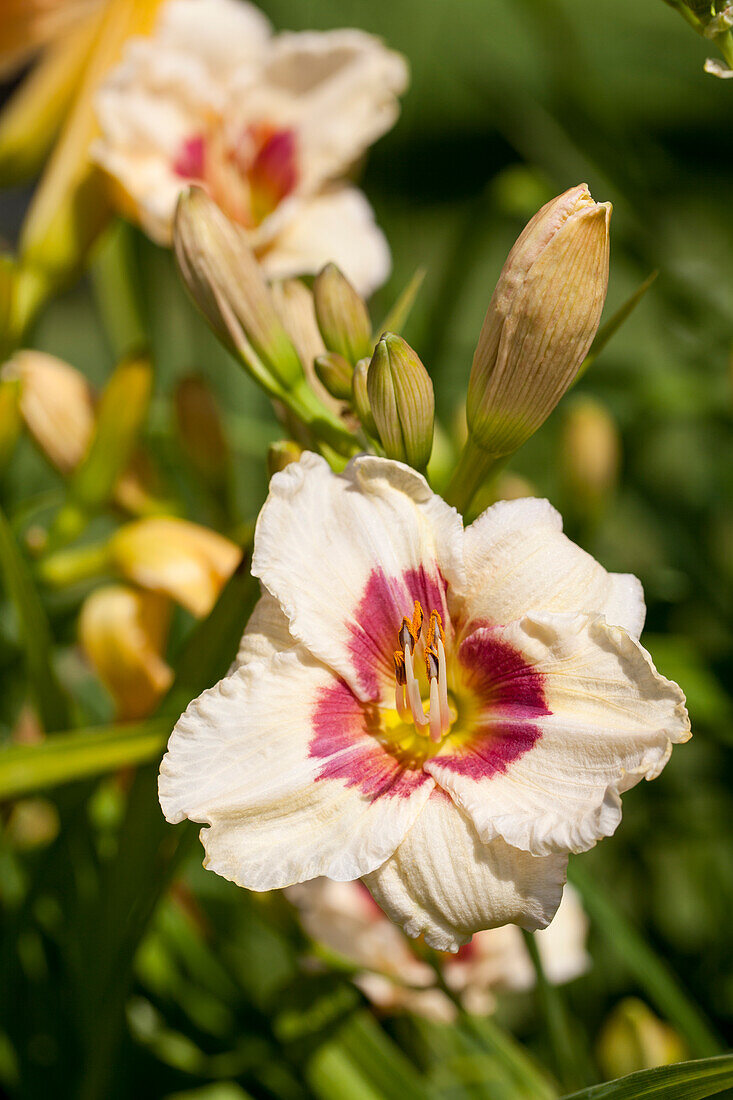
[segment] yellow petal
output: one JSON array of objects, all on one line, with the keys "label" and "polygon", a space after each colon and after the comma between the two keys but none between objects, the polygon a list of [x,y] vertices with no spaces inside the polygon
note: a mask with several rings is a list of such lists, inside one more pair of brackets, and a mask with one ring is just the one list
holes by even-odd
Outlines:
[{"label": "yellow petal", "polygon": [[170,612],[168,601],[158,594],[136,590],[123,585],[110,585],[96,590],[85,600],[79,622],[80,640],[85,653],[100,679],[113,697],[119,717],[132,719],[143,717],[152,711],[173,680],[173,673],[162,656],[167,635]]}]

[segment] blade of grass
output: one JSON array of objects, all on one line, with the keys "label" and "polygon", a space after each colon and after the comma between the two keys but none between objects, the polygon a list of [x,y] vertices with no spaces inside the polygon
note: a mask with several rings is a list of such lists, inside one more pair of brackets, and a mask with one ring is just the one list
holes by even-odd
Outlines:
[{"label": "blade of grass", "polygon": [[580,893],[589,916],[604,938],[604,942],[616,953],[619,962],[634,978],[656,1008],[680,1033],[686,1040],[692,1053],[703,1057],[720,1054],[725,1048],[701,1010],[681,987],[673,973],[646,942],[640,933],[588,873],[571,861],[569,877]]},{"label": "blade of grass", "polygon": [[634,310],[658,276],[658,270],[654,270],[634,292],[597,332],[589,351],[580,367],[573,384],[577,383],[596,359],[608,343]]},{"label": "blade of grass", "polygon": [[12,745],[0,753],[0,800],[20,796],[149,761],[160,753],[170,731],[171,719],[155,719],[145,722],[89,728],[66,733],[60,733],[37,744]]},{"label": "blade of grass", "polygon": [[70,726],[68,702],[51,663],[52,634],[44,609],[32,580],[30,572],[3,512],[0,508],[0,571],[6,592],[15,609],[25,654],[29,682],[42,724],[46,731],[62,730]]},{"label": "blade of grass", "polygon": [[375,343],[384,332],[401,333],[408,319],[415,301],[420,290],[426,274],[425,268],[419,266],[395,302],[380,326],[375,330],[374,337]]},{"label": "blade of grass", "polygon": [[701,1100],[718,1095],[733,1087],[733,1054],[719,1057],[681,1063],[637,1072],[616,1080],[580,1091],[567,1096],[562,1100],[644,1100],[648,1097],[657,1100]]}]

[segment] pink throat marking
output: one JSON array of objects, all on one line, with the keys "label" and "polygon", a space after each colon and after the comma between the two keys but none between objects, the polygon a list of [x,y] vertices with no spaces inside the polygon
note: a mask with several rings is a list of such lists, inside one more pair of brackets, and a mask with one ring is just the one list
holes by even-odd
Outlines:
[{"label": "pink throat marking", "polygon": [[[439,611],[445,625],[447,646],[453,644],[453,630],[447,605],[447,584],[442,576],[432,577],[423,566],[391,579],[380,568],[371,572],[350,629],[349,648],[359,689],[373,701],[369,704],[358,700],[346,682],[337,678],[320,692],[313,711],[309,758],[322,761],[315,780],[340,779],[349,788],[357,788],[370,802],[382,797],[409,797],[429,779],[422,762],[402,759],[375,735],[380,723],[380,704],[384,685],[394,683],[394,651],[396,628],[415,601]],[[541,726],[533,720],[548,715],[543,678],[501,635],[501,628],[478,624],[460,644],[457,655],[467,686],[479,701],[481,716],[475,730],[452,742],[450,733],[437,756],[431,756],[431,772],[447,771],[480,779],[503,773],[541,738]]]},{"label": "pink throat marking", "polygon": [[225,212],[249,228],[257,226],[278,207],[281,201],[294,191],[299,180],[296,133],[289,129],[278,129],[266,123],[245,126],[237,144],[222,151],[211,135],[197,134],[186,138],[181,144],[172,166],[176,175],[185,180],[198,182],[206,187]]}]

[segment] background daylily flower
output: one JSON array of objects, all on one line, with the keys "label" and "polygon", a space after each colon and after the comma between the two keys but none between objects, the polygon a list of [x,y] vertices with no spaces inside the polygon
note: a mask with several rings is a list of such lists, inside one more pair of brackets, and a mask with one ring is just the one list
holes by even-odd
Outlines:
[{"label": "background daylily flower", "polygon": [[633,576],[610,574],[562,534],[560,517],[547,501],[528,499],[497,503],[464,531],[460,515],[432,492],[421,475],[394,461],[360,456],[337,476],[323,459],[308,453],[273,478],[269,497],[257,523],[252,569],[264,588],[231,674],[192,703],[177,725],[161,767],[159,797],[167,819],[203,821],[207,867],[251,890],[279,888],[323,875],[340,881],[361,878],[393,921],[438,949],[455,950],[478,930],[514,922],[530,930],[548,925],[561,900],[568,852],[584,851],[615,830],[621,818],[621,792],[660,773],[674,744],[691,736],[680,688],[659,675],[638,640],[645,615],[641,586]]},{"label": "background daylily flower", "polygon": [[362,292],[369,292],[386,280],[390,264],[388,246],[361,191],[343,181],[351,166],[397,119],[399,95],[405,90],[408,74],[403,57],[386,49],[376,38],[357,30],[272,35],[267,19],[254,7],[231,0],[170,0],[162,9],[155,35],[131,42],[119,67],[111,73],[98,93],[97,106],[103,135],[94,148],[96,158],[118,184],[125,205],[154,240],[169,245],[177,197],[190,182],[204,186],[227,214],[248,229],[250,242],[272,278],[317,272],[329,260],[336,260]]},{"label": "background daylily flower", "polygon": [[[406,1009],[437,1020],[454,1020],[456,1007],[434,984],[436,974],[428,964],[415,956],[399,929],[386,918],[362,883],[317,879],[288,888],[287,897],[298,909],[305,932],[317,943],[361,968],[353,980],[369,1000],[385,1010]],[[513,924],[477,933],[456,955],[446,954],[440,961],[446,984],[459,995],[466,1011],[485,1015],[495,1008],[495,992],[502,990],[529,990],[537,977],[521,933]],[[567,884],[560,907],[549,927],[535,934],[544,973],[550,981],[559,985],[581,975],[591,964],[585,948],[588,921],[575,890]]]}]

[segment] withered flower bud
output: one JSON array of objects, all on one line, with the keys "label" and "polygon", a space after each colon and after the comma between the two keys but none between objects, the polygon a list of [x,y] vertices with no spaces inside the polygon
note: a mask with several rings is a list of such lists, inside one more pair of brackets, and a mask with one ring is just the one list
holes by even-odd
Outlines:
[{"label": "withered flower bud", "polygon": [[371,323],[365,302],[335,264],[329,262],[316,278],[313,286],[314,302],[319,329],[328,350],[339,354],[353,365],[361,358],[370,356],[372,351]]},{"label": "withered flower bud", "polygon": [[432,450],[435,405],[432,381],[418,356],[401,337],[387,333],[378,342],[369,365],[367,383],[369,402],[382,444],[388,457],[405,462],[417,469],[425,469]]}]

